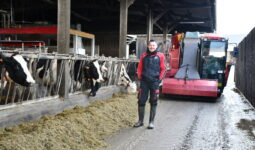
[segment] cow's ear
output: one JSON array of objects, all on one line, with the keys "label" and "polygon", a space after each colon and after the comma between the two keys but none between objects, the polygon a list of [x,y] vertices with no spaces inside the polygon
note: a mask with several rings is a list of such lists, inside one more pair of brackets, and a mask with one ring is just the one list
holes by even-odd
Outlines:
[{"label": "cow's ear", "polygon": [[11,57],[13,57],[19,54],[19,53],[16,52],[12,54]]},{"label": "cow's ear", "polygon": [[1,52],[0,53],[0,62],[3,62],[5,60],[6,56]]},{"label": "cow's ear", "polygon": [[24,60],[28,63],[29,63],[29,59],[27,57],[23,57]]}]

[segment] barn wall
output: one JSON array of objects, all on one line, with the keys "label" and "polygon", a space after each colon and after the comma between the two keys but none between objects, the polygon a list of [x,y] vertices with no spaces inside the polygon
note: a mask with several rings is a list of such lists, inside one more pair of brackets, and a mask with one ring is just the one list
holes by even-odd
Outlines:
[{"label": "barn wall", "polygon": [[[100,56],[102,54],[106,56],[118,57],[119,43],[119,33],[97,33],[99,34],[95,34],[96,44],[97,45],[99,45]],[[139,57],[142,53],[146,51],[147,47],[146,40],[147,42],[147,35],[143,35],[137,35],[136,50],[136,55]],[[152,39],[156,40],[158,44],[159,50],[160,52],[164,52],[163,43],[163,34],[154,34],[152,37]],[[168,35],[167,40],[167,45],[166,49],[168,50],[171,44],[171,35]]]},{"label": "barn wall", "polygon": [[235,77],[236,85],[236,86],[244,95],[251,103],[254,107],[255,105],[255,72],[254,68],[255,64],[254,57],[255,59],[255,27],[240,43],[238,46],[239,48],[239,55],[236,64],[235,71],[236,79]]},{"label": "barn wall", "polygon": [[118,54],[119,48],[119,33],[97,33],[99,34],[95,34],[95,44],[99,46],[99,54],[102,55],[114,57],[118,57],[120,55]]},{"label": "barn wall", "polygon": [[[164,53],[166,51],[164,50],[169,50],[171,43],[171,35],[168,35],[167,37],[166,48],[164,48],[163,39],[163,34],[154,34],[153,36],[152,34],[152,39],[156,41],[158,44],[158,48],[160,52]],[[140,57],[140,55],[145,52],[146,52],[147,48],[147,35],[138,35],[137,38],[137,44],[136,42],[137,49],[136,54],[139,59]]]}]

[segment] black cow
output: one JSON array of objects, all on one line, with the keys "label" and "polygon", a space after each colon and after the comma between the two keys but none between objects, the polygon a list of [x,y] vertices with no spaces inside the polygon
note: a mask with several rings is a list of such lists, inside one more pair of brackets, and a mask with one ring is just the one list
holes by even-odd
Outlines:
[{"label": "black cow", "polygon": [[84,71],[83,73],[84,67],[83,65],[86,65],[82,63],[85,63],[80,60],[76,60],[74,64],[73,75],[73,77],[74,81],[82,83],[80,82],[82,82]]},{"label": "black cow", "polygon": [[89,94],[89,96],[96,96],[96,93],[101,86],[101,82],[104,82],[108,80],[107,78],[103,78],[102,73],[106,72],[107,70],[106,66],[105,65],[106,62],[104,62],[101,64],[100,65],[97,59],[95,59],[85,66],[84,71],[85,69],[85,74],[84,74],[87,81],[90,81],[91,90]]},{"label": "black cow", "polygon": [[11,80],[18,84],[23,86],[28,87],[35,83],[35,81],[32,76],[28,69],[27,63],[25,59],[21,55],[17,54],[14,54],[9,57],[5,56],[4,54],[0,53],[0,61],[2,65],[3,65],[6,70],[6,74],[4,76],[9,80]]}]

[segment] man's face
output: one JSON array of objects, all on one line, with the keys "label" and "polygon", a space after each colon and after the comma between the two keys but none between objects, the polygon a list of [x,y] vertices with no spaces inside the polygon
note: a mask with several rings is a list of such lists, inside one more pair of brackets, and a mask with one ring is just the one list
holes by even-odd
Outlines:
[{"label": "man's face", "polygon": [[149,42],[148,47],[149,51],[151,52],[155,51],[157,47],[157,43],[155,42]]}]

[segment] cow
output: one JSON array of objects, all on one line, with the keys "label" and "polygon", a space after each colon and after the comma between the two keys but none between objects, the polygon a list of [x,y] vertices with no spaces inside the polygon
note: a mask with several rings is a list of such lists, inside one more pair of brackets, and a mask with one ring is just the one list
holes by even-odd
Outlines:
[{"label": "cow", "polygon": [[0,61],[2,65],[3,65],[6,70],[6,74],[3,75],[7,78],[7,80],[13,81],[18,84],[25,87],[28,87],[34,84],[35,82],[35,81],[32,76],[28,69],[28,65],[27,62],[22,55],[17,54],[13,54],[9,57],[5,56],[4,54],[0,53]]},{"label": "cow", "polygon": [[135,93],[137,90],[137,86],[135,82],[132,82],[132,81],[127,73],[125,68],[123,64],[121,66],[120,76],[119,77],[118,85],[120,85],[124,86],[127,93]]},{"label": "cow", "polygon": [[85,81],[84,72],[85,65],[86,61],[79,60],[75,60],[74,63],[74,65],[71,65],[73,63],[70,63],[71,69],[70,71],[70,75],[72,79],[70,85],[70,92],[74,92],[81,89],[82,85],[82,82]]},{"label": "cow", "polygon": [[107,72],[106,63],[107,62],[103,62],[101,65],[97,59],[95,59],[87,64],[84,69],[85,74],[84,74],[87,81],[91,82],[90,83],[91,90],[88,96],[96,96],[96,93],[101,86],[101,83],[106,81],[109,79],[105,77],[103,79],[102,73],[103,73]]},{"label": "cow", "polygon": [[[5,103],[6,104],[11,102],[16,102],[21,99],[29,97],[30,89],[31,86],[35,85],[35,81],[32,76],[28,69],[28,67],[27,60],[22,56],[18,54],[13,54],[9,57],[5,55],[2,53],[0,53],[0,60],[1,80],[1,104]],[[21,86],[18,86],[14,83],[16,83]]]},{"label": "cow", "polygon": [[36,95],[36,98],[40,98],[45,96],[48,95],[54,95],[54,87],[57,81],[57,60],[55,59],[49,59],[42,57],[37,59],[39,60],[38,61],[32,63],[36,63],[35,78],[36,82],[38,83]]},{"label": "cow", "polygon": [[127,73],[131,80],[134,81],[138,79],[137,75],[137,71],[138,63],[136,62],[130,62],[128,66],[128,70]]},{"label": "cow", "polygon": [[38,82],[46,85],[49,84],[54,84],[56,83],[57,75],[57,60],[55,59],[53,60],[45,58],[39,58],[38,62],[37,60],[36,69],[36,80],[40,81]]}]

